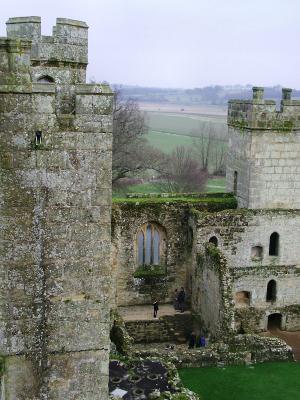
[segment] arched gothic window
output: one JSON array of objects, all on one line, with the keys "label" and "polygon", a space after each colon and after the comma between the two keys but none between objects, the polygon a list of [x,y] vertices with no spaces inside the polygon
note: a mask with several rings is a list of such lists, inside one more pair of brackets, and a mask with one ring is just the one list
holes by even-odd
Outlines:
[{"label": "arched gothic window", "polygon": [[142,226],[139,230],[137,236],[137,245],[138,255],[137,257],[139,266],[146,265],[157,265],[161,264],[161,259],[163,258],[164,244],[164,234],[160,228],[153,223],[149,223]]},{"label": "arched gothic window", "polygon": [[279,235],[277,232],[273,232],[270,237],[269,248],[269,255],[272,256],[278,256],[279,252]]}]

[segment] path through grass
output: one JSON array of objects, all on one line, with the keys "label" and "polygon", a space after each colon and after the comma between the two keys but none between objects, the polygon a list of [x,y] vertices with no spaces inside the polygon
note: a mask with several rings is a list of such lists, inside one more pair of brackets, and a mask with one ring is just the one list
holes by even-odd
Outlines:
[{"label": "path through grass", "polygon": [[184,385],[188,388],[199,394],[203,400],[300,400],[300,363],[290,362],[278,362],[259,364],[250,367],[242,366],[232,366],[224,368],[189,368],[178,370]]}]

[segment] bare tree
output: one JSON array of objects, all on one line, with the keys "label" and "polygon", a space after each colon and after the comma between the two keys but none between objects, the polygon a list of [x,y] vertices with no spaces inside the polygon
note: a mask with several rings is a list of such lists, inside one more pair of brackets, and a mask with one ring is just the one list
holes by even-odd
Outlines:
[{"label": "bare tree", "polygon": [[213,161],[214,169],[213,174],[216,175],[224,176],[225,175],[226,167],[226,150],[225,141],[223,141],[219,143],[219,145],[214,147],[213,152]]},{"label": "bare tree", "polygon": [[226,141],[222,135],[218,132],[216,128],[211,122],[207,122],[203,128],[203,133],[198,137],[194,139],[193,144],[194,152],[194,156],[200,163],[203,170],[208,171],[210,165],[213,167],[213,173],[220,173],[225,171],[225,145]]},{"label": "bare tree", "polygon": [[200,136],[194,139],[193,144],[195,158],[199,160],[200,163],[203,170],[208,171],[209,164],[211,159],[212,148],[214,147],[214,142],[216,139],[216,134],[214,130],[213,124],[211,122],[207,122],[201,127],[202,132]]},{"label": "bare tree", "polygon": [[138,104],[132,100],[122,101],[120,93],[118,91],[115,96],[113,118],[113,142],[112,181],[114,186],[123,178],[134,175],[135,173],[149,169],[156,169],[157,165],[161,162],[160,152],[156,150],[151,146],[147,144],[145,137],[147,130],[144,115],[140,110]]},{"label": "bare tree", "polygon": [[208,176],[207,171],[203,170],[200,165],[199,162],[192,158],[192,149],[181,146],[175,149],[169,156],[165,156],[164,163],[161,164],[163,170],[161,174],[159,186],[161,190],[168,192],[176,192],[180,193],[194,191],[199,191],[203,190],[205,184]]}]

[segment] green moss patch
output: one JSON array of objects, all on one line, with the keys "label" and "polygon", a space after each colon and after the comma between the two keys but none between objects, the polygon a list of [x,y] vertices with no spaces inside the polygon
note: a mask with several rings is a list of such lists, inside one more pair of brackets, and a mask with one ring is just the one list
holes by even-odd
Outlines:
[{"label": "green moss patch", "polygon": [[134,274],[134,278],[156,278],[165,277],[166,275],[166,269],[164,266],[158,265],[144,265],[146,266],[142,266],[137,269]]},{"label": "green moss patch", "polygon": [[129,205],[133,207],[145,205],[192,205],[195,209],[199,209],[209,211],[217,211],[227,209],[235,209],[237,206],[237,202],[235,198],[232,194],[224,193],[209,193],[205,194],[196,194],[185,195],[176,194],[175,196],[168,194],[165,198],[162,194],[152,195],[141,195],[135,194],[130,197],[120,198],[113,198],[113,204],[118,205]]}]

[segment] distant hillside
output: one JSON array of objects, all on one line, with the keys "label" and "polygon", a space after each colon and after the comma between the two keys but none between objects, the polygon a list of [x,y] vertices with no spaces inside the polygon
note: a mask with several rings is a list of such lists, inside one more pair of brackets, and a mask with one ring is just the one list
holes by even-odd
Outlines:
[{"label": "distant hillside", "polygon": [[[130,98],[139,102],[160,103],[194,105],[198,104],[217,105],[225,105],[231,99],[244,99],[251,98],[252,94],[252,85],[243,86],[239,85],[231,86],[209,86],[201,88],[187,89],[178,89],[158,88],[118,85],[114,85],[114,87],[120,90],[124,98]],[[281,86],[265,87],[265,98],[273,99],[279,102],[281,98]],[[300,90],[293,90],[293,98],[300,98]]]}]

